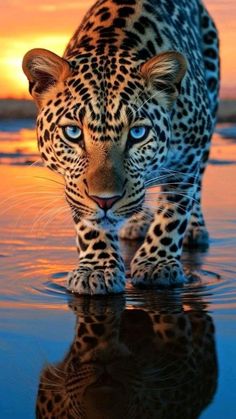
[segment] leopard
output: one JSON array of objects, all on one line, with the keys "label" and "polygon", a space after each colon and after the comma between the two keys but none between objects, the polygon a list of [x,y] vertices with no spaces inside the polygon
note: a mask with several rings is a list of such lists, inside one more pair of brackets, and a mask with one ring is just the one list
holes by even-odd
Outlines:
[{"label": "leopard", "polygon": [[198,307],[191,302],[187,309],[181,302],[173,302],[173,297],[161,298],[157,291],[155,298],[145,295],[142,307],[125,305],[123,294],[100,299],[79,296],[70,302],[69,306],[76,318],[75,334],[71,346],[61,361],[54,364],[49,363],[43,368],[40,376],[36,400],[36,419],[101,419],[157,419],[196,419],[213,400],[217,387],[218,372],[214,325],[211,317],[198,300]]},{"label": "leopard", "polygon": [[78,265],[67,277],[67,289],[73,293],[93,295],[123,293],[126,285],[126,273],[119,240],[142,240],[130,266],[132,286],[144,288],[181,287],[188,281],[181,260],[184,245],[194,249],[208,246],[209,236],[202,211],[201,199],[202,179],[207,163],[216,120],[220,74],[219,45],[218,29],[201,0],[98,0],[88,11],[66,48],[63,57],[40,47],[27,52],[23,60],[23,70],[29,81],[29,90],[38,107],[37,128],[38,149],[45,166],[62,177],[65,191],[65,198],[70,208],[76,231],[76,244],[79,256]]}]

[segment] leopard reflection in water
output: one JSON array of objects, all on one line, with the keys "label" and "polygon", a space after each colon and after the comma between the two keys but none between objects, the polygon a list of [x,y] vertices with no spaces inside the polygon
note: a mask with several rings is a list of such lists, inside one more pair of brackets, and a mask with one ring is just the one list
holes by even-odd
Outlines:
[{"label": "leopard reflection in water", "polygon": [[[41,374],[37,400],[37,418],[44,419],[52,418],[109,419],[149,419],[153,418],[164,419],[197,419],[202,411],[211,401],[215,393],[217,382],[217,362],[214,337],[214,326],[211,318],[199,302],[185,307],[179,302],[173,305],[173,296],[164,298],[158,295],[152,296],[148,291],[144,297],[146,301],[142,308],[126,309],[124,297],[118,296],[105,300],[84,298],[74,299],[70,306],[76,316],[76,327],[74,340],[65,358],[57,364],[48,365]],[[172,298],[172,308],[167,299]]]}]

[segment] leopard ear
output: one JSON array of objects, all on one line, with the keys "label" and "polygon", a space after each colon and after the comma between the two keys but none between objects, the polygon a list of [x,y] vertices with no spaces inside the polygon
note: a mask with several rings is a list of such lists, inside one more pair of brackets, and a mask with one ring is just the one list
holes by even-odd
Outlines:
[{"label": "leopard ear", "polygon": [[174,101],[177,97],[180,90],[180,85],[183,78],[186,72],[187,68],[187,63],[185,57],[181,53],[174,51],[169,51],[153,57],[141,66],[141,73],[144,78],[146,82],[147,87],[152,91],[157,91],[157,100],[159,97],[160,103],[161,103],[168,108],[172,107]]},{"label": "leopard ear", "polygon": [[68,62],[62,58],[55,54],[45,49],[33,49],[28,51],[24,57],[22,65],[23,70],[29,81],[29,90],[34,99],[39,105],[42,94],[46,92],[50,87],[61,81],[63,81],[71,74],[71,70]]}]

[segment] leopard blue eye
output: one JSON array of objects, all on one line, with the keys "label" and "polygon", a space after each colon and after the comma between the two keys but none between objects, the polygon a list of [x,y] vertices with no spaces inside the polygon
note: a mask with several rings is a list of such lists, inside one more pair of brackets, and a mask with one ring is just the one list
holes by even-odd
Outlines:
[{"label": "leopard blue eye", "polygon": [[147,136],[150,130],[150,128],[145,126],[138,126],[131,128],[129,132],[129,139],[130,139],[137,142],[138,141],[143,141]]},{"label": "leopard blue eye", "polygon": [[77,126],[73,125],[69,125],[67,126],[63,126],[62,129],[64,137],[68,140],[75,143],[81,140],[82,138],[82,130]]}]

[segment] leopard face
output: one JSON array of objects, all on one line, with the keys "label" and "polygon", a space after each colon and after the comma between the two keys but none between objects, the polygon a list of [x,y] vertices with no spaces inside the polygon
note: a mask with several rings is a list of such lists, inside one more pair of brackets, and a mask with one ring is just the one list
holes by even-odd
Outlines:
[{"label": "leopard face", "polygon": [[[39,110],[37,129],[39,149],[43,160],[49,168],[63,175],[65,182],[65,194],[73,212],[74,218],[84,218],[87,222],[117,225],[120,221],[141,209],[145,195],[145,182],[161,169],[167,154],[171,135],[170,122],[170,106],[177,94],[177,85],[185,73],[185,62],[182,55],[174,52],[164,53],[143,63],[132,57],[117,56],[110,58],[104,55],[84,58],[82,54],[72,69],[72,63],[56,57],[57,65],[61,64],[64,68],[63,80],[48,86],[42,74],[43,63],[39,64],[33,52],[27,59],[27,67],[35,77],[41,76],[42,80],[32,82],[32,92],[38,100]],[[47,72],[52,72],[52,61],[55,55],[47,52]],[[41,53],[41,61],[45,60],[45,53]],[[172,81],[167,86],[165,80],[167,78]],[[40,83],[44,83],[42,92]]]}]

